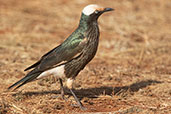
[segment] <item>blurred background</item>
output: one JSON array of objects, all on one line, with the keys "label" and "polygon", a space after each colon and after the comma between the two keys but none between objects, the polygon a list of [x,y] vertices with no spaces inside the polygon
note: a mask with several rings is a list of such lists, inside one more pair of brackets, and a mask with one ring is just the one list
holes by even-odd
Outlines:
[{"label": "blurred background", "polygon": [[[93,60],[79,75],[76,80],[75,89],[76,87],[78,96],[83,98],[82,101],[86,108],[88,106],[88,112],[98,112],[102,111],[115,112],[119,111],[131,114],[136,113],[146,114],[147,113],[163,113],[167,114],[171,113],[171,29],[171,0],[111,0],[74,0],[70,1],[66,0],[9,0],[0,0],[0,82],[0,113],[65,113],[72,113],[69,111],[80,112],[79,108],[73,108],[68,104],[71,104],[70,100],[66,102],[57,98],[53,100],[52,95],[58,95],[59,85],[56,78],[51,77],[28,84],[15,93],[11,93],[5,92],[7,87],[18,80],[26,74],[23,70],[30,65],[39,60],[42,55],[48,51],[61,43],[77,28],[82,9],[89,4],[97,4],[106,7],[110,7],[115,9],[115,11],[107,13],[99,18],[100,34],[100,42],[97,54]],[[68,97],[72,100],[74,98]]]}]

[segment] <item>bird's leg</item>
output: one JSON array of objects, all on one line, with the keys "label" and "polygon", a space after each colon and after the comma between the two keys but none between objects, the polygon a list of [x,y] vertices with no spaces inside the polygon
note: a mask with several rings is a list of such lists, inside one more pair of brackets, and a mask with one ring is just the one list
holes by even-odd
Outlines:
[{"label": "bird's leg", "polygon": [[73,78],[69,78],[68,77],[67,82],[66,84],[74,98],[80,108],[80,109],[85,110],[87,109],[82,105],[82,104],[73,91],[73,89],[72,88],[74,87],[72,87],[73,83],[74,79]]},{"label": "bird's leg", "polygon": [[64,90],[63,83],[61,78],[59,78],[60,86],[61,96],[63,100],[65,100],[67,99],[63,96],[65,95]]},{"label": "bird's leg", "polygon": [[71,88],[70,91],[71,92],[73,96],[80,108],[80,109],[85,110],[87,109],[82,105],[82,104],[75,94]]}]

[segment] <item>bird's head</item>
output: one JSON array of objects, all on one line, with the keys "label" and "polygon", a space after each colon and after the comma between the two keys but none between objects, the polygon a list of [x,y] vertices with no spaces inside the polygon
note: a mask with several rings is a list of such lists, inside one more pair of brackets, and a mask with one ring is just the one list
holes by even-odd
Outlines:
[{"label": "bird's head", "polygon": [[114,10],[115,9],[102,7],[101,6],[94,4],[92,4],[87,6],[83,9],[82,14],[86,16],[88,17],[86,18],[89,18],[91,20],[97,20],[100,15],[106,12]]}]

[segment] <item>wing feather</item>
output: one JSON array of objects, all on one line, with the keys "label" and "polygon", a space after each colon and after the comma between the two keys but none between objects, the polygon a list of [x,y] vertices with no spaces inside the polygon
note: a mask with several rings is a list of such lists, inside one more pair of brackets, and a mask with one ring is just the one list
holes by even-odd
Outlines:
[{"label": "wing feather", "polygon": [[29,67],[25,69],[25,71],[30,69],[36,67],[37,70],[36,71],[38,72],[47,70],[53,68],[54,66],[58,66],[58,65],[67,63],[67,61],[69,61],[77,57],[81,54],[83,49],[86,45],[87,44],[87,40],[85,39],[88,39],[82,36],[84,35],[82,35],[77,38],[73,38],[72,40],[72,38],[67,40],[60,45],[50,51],[41,57],[41,59],[37,62]]}]

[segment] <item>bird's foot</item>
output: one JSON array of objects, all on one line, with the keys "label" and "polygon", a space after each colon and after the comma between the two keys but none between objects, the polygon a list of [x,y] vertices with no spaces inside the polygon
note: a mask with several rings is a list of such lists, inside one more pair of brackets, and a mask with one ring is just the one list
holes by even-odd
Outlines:
[{"label": "bird's foot", "polygon": [[84,105],[74,104],[72,102],[71,106],[74,107],[80,107],[81,110],[86,110],[88,109],[83,106]]},{"label": "bird's foot", "polygon": [[70,91],[72,94],[76,102],[77,102],[77,106],[79,106],[81,110],[86,110],[86,109],[82,104],[75,94],[72,90],[71,88]]},{"label": "bird's foot", "polygon": [[50,97],[53,99],[59,98],[66,101],[69,100],[63,95],[57,95]]},{"label": "bird's foot", "polygon": [[68,101],[66,100],[68,100],[62,93],[61,96],[62,100]]},{"label": "bird's foot", "polygon": [[50,98],[54,99],[59,98],[61,96],[57,95],[55,95]]}]

